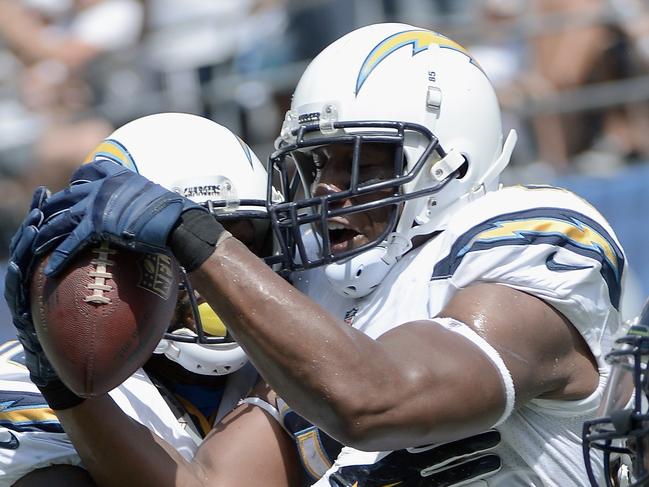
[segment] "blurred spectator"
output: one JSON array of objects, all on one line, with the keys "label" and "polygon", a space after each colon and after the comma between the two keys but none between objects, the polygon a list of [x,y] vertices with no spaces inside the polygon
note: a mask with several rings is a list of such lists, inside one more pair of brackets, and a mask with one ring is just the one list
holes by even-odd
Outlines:
[{"label": "blurred spectator", "polygon": [[356,28],[355,4],[346,0],[332,0],[328,2],[314,2],[309,7],[302,6],[300,0],[290,0],[290,32],[293,37],[294,60],[310,60],[325,47],[338,38]]},{"label": "blurred spectator", "polygon": [[[555,21],[563,15],[570,20],[559,30],[551,29],[537,36],[532,45],[535,62],[534,75],[543,82],[536,94],[538,99],[556,93],[567,92],[594,84],[624,80],[639,75],[643,69],[633,54],[632,43],[619,17],[610,17],[608,9],[608,2],[604,0],[575,0],[568,2],[557,0],[533,0],[534,12],[544,16],[554,16]],[[561,170],[574,169],[588,173],[609,173],[629,161],[637,159],[645,159],[649,154],[646,138],[647,122],[647,105],[623,105],[557,114],[542,115],[535,120],[538,139],[544,143],[538,148],[542,158],[553,163]]]},{"label": "blurred spectator", "polygon": [[[356,27],[354,2],[339,0],[303,2],[292,0],[263,0],[258,2],[257,7],[241,32],[239,47],[234,60],[234,71],[245,80],[235,89],[234,98],[240,106],[240,134],[258,150],[269,153],[272,149],[272,142],[277,135],[285,112],[289,106],[294,84],[292,79],[281,87],[272,85],[265,79],[270,71],[285,66],[298,65],[309,60],[327,45]],[[294,69],[295,77],[304,67]]]},{"label": "blurred spectator", "polygon": [[[272,58],[275,53],[284,53],[280,46],[271,42],[280,36],[286,27],[284,6],[287,0],[192,0],[181,2],[169,0],[147,0],[148,13],[145,43],[148,64],[159,75],[161,88],[170,107],[175,110],[202,114],[209,118],[220,118],[213,105],[214,96],[212,84],[215,78],[230,75],[233,71],[233,61],[244,52],[250,54],[239,62],[239,71],[249,71],[264,63],[273,65]],[[281,56],[277,61],[285,62],[286,58]]]},{"label": "blurred spectator", "polygon": [[83,109],[91,103],[91,88],[84,83],[85,71],[89,64],[104,54],[127,48],[135,44],[139,38],[143,19],[143,6],[136,0],[0,0],[0,36],[7,46],[22,63],[21,84],[25,103],[35,111],[57,112]]},{"label": "blurred spectator", "polygon": [[645,0],[608,0],[609,5],[619,26],[628,37],[639,60],[649,66],[649,6]]},{"label": "blurred spectator", "polygon": [[136,0],[0,0],[0,38],[21,64],[17,79],[21,102],[27,111],[41,120],[42,132],[34,138],[34,159],[40,182],[59,189],[70,173],[83,159],[86,153],[113,128],[110,123],[92,114],[91,108],[95,101],[95,87],[89,83],[86,74],[91,63],[96,62],[104,55],[134,45],[139,39],[143,18],[143,6]]},{"label": "blurred spectator", "polygon": [[522,118],[509,120],[521,131],[525,143],[526,123],[530,125],[539,158],[561,173],[577,170],[589,173],[610,172],[628,162],[649,157],[649,142],[645,134],[649,129],[649,115],[646,103],[598,107],[598,100],[593,99],[591,105],[573,107],[559,103],[566,94],[593,85],[630,79],[647,71],[648,63],[641,62],[644,40],[649,31],[649,18],[644,2],[632,0],[485,0],[483,14],[488,26],[489,41],[482,40],[472,51],[497,87],[505,112],[511,115],[522,114]]},{"label": "blurred spectator", "polygon": [[[544,16],[565,14],[573,20],[562,30],[544,32],[537,36],[532,45],[535,62],[536,75],[545,81],[544,94],[572,90],[593,83],[623,79],[633,75],[628,53],[628,45],[623,34],[615,24],[597,20],[597,15],[605,13],[606,2],[602,0],[574,0],[570,2],[559,0],[533,0],[534,12]],[[602,164],[609,167],[617,167],[636,149],[633,139],[633,131],[623,107],[589,112],[567,113],[557,118],[558,126],[541,116],[536,124],[539,139],[544,142],[539,151],[544,159],[554,163],[561,169],[566,169],[571,158],[587,150],[596,151]],[[595,155],[591,152],[583,161],[596,164]],[[580,18],[591,18],[594,22],[574,24]]]},{"label": "blurred spectator", "polygon": [[517,129],[519,141],[513,155],[512,166],[522,161],[526,165],[536,158],[533,137],[525,120],[521,118],[519,111],[526,97],[530,80],[529,73],[531,64],[528,34],[522,31],[519,26],[523,23],[525,13],[528,7],[528,0],[484,0],[474,13],[487,34],[479,36],[474,44],[468,44],[467,48],[479,63],[489,78],[497,93],[501,104],[504,127]]}]

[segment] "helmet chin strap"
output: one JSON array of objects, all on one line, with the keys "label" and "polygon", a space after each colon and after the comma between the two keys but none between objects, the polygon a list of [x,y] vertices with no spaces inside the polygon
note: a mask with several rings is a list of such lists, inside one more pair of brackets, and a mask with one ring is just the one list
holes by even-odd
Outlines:
[{"label": "helmet chin strap", "polygon": [[511,158],[512,153],[517,142],[517,133],[513,128],[509,132],[499,156],[482,178],[478,184],[489,188],[492,182],[496,180],[509,163]]}]

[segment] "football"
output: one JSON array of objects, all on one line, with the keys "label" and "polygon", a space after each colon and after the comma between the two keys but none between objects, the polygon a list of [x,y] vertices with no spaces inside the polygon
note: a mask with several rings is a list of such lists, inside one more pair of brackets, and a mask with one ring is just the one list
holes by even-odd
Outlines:
[{"label": "football", "polygon": [[47,256],[39,262],[32,277],[30,289],[32,317],[39,341],[61,380],[77,395],[88,398],[108,392],[119,385],[141,366],[149,357],[169,326],[177,301],[179,277],[179,268],[174,259],[166,255],[140,253],[117,247],[104,241],[86,248],[55,278],[46,277],[43,270],[48,260]]}]

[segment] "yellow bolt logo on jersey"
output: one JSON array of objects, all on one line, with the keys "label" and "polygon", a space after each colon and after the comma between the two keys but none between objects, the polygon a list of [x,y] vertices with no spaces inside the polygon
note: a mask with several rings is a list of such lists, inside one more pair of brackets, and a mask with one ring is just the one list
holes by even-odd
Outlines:
[{"label": "yellow bolt logo on jersey", "polygon": [[495,227],[484,231],[474,237],[467,247],[478,241],[494,241],[511,238],[525,238],[525,235],[562,235],[567,239],[584,248],[603,253],[604,256],[614,268],[618,270],[618,259],[614,248],[604,236],[592,228],[577,220],[564,221],[547,218],[531,218],[526,220],[519,220],[505,221],[494,223]]},{"label": "yellow bolt logo on jersey", "polygon": [[[608,286],[609,296],[614,307],[619,308],[622,277],[625,259],[621,250],[608,231],[594,220],[578,212],[565,208],[535,208],[499,216],[481,223],[468,230],[455,241],[448,255],[437,264],[433,272],[432,279],[443,279],[452,276],[465,256],[473,252],[504,246],[522,246],[546,244],[550,246],[559,247],[591,259],[593,263],[600,262],[599,271]],[[593,266],[587,263],[585,265],[563,264],[554,260],[557,251],[555,247],[547,257],[545,265],[549,270],[557,272],[577,271]]]}]

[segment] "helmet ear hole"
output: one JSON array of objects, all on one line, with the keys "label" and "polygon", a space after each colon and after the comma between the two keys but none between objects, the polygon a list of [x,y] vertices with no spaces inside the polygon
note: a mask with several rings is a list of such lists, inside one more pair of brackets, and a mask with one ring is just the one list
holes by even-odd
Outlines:
[{"label": "helmet ear hole", "polygon": [[462,165],[458,168],[457,175],[456,179],[463,179],[467,173],[468,172],[469,164],[467,157],[463,154],[464,161]]}]

